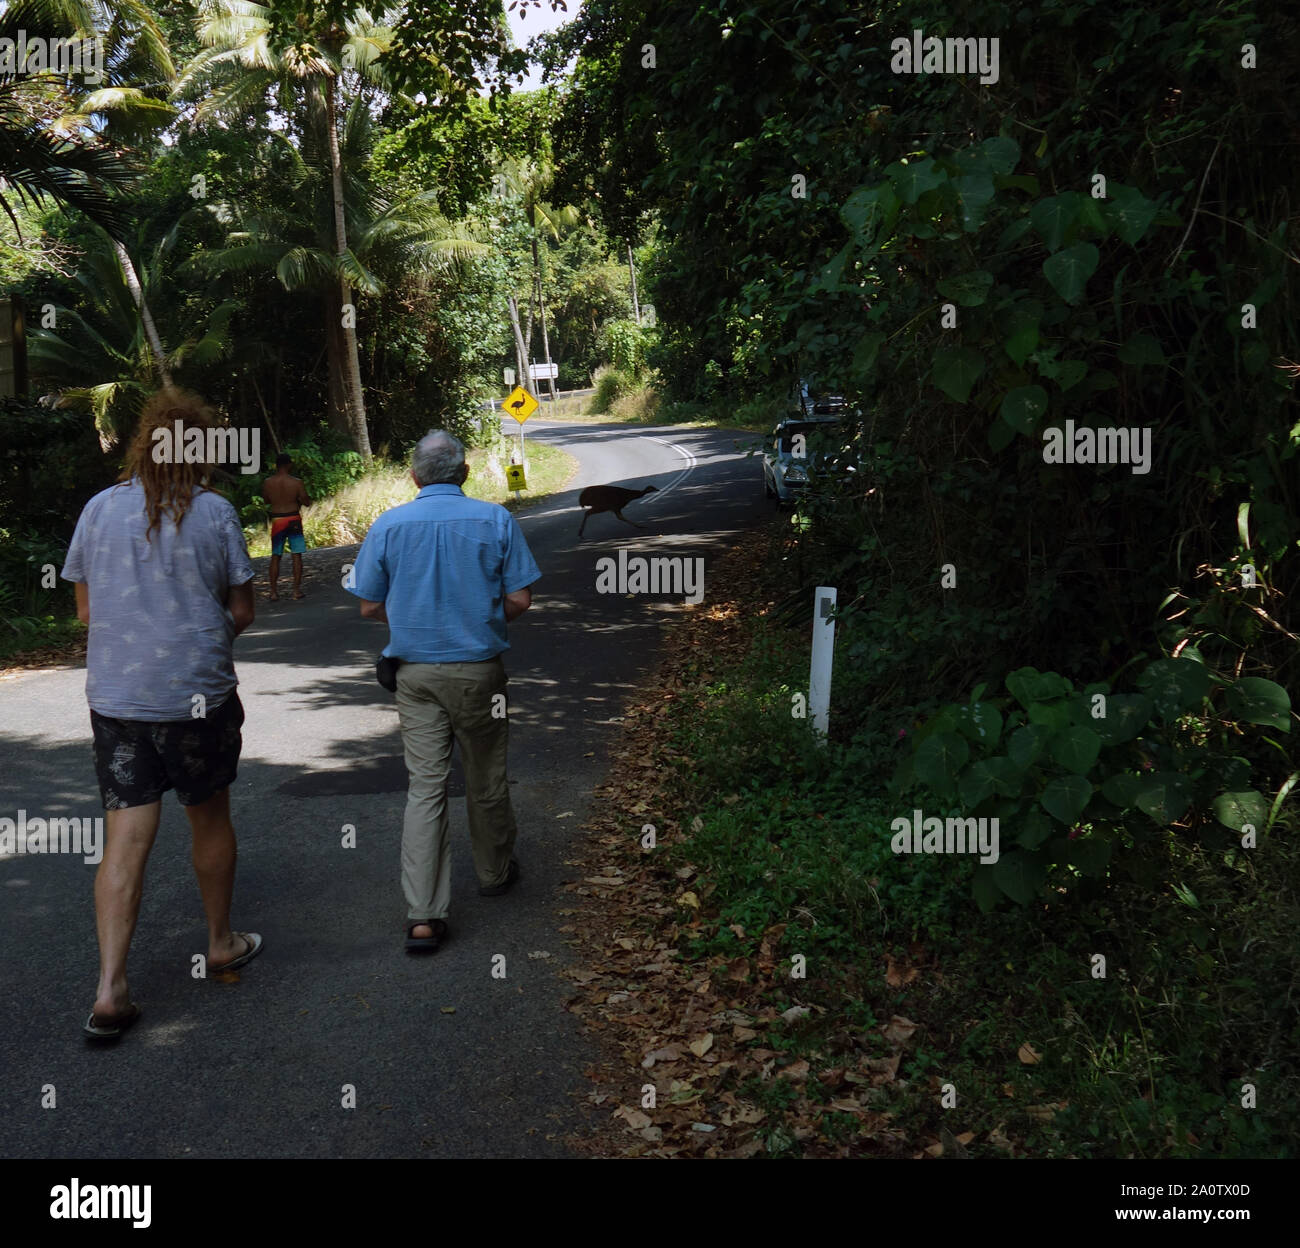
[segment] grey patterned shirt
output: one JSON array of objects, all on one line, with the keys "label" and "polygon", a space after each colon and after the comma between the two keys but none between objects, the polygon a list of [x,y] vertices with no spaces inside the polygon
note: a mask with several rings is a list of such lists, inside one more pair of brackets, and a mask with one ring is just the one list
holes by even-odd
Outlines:
[{"label": "grey patterned shirt", "polygon": [[229,588],[249,581],[254,573],[235,508],[217,493],[198,491],[179,529],[168,516],[146,542],[145,492],[137,479],[95,494],[82,511],[61,573],[65,579],[87,584],[90,610],[86,696],[92,710],[112,718],[156,722],[194,718],[194,695],[202,695],[209,712],[222,703],[237,685],[233,659],[234,621],[224,605]]}]

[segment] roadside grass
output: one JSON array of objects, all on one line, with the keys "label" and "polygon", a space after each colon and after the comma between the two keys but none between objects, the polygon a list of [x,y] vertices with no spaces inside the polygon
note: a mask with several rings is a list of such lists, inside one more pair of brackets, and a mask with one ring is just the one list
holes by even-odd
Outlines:
[{"label": "roadside grass", "polygon": [[[377,461],[365,475],[303,511],[304,532],[310,549],[360,543],[376,518],[385,511],[414,499],[417,489],[406,466]],[[531,506],[560,491],[576,470],[576,460],[563,451],[538,441],[527,442],[529,488],[520,501],[507,489],[504,468],[517,452],[517,439],[497,438],[486,446],[467,450],[470,473],[464,488],[466,495],[502,504],[512,511]],[[270,556],[270,536],[267,526],[249,526],[244,529],[251,558]]]},{"label": "roadside grass", "polygon": [[[1300,883],[1295,816],[1287,812],[1251,853],[1213,854],[1172,834],[1154,851],[1141,878],[1118,877],[1017,910],[982,915],[971,898],[971,859],[892,854],[890,820],[899,815],[884,787],[897,762],[892,745],[812,744],[806,722],[791,717],[792,698],[807,680],[807,635],[735,613],[744,657],[699,656],[685,665],[687,689],[657,720],[666,768],[664,817],[690,831],[664,847],[666,871],[691,872],[699,911],[677,939],[679,954],[697,973],[726,960],[762,961],[762,942],[775,942],[777,972],[762,998],[777,1018],[751,1041],[775,1053],[776,1071],[803,1057],[813,1069],[795,1102],[790,1079],[750,1079],[735,1090],[770,1111],[763,1147],[768,1155],[800,1155],[810,1145],[852,1150],[864,1107],[891,1115],[889,1127],[919,1153],[1069,1157],[1285,1157],[1300,1152],[1300,1125],[1292,1110],[1300,1094]],[[844,1070],[864,1053],[884,1071],[853,1113],[839,1114],[830,1103],[845,1096]],[[901,1061],[891,1073],[880,1032],[889,1019],[903,1040]],[[793,1127],[795,1105],[818,1107],[817,1128]],[[778,969],[806,958],[806,980]],[[790,1025],[790,1006],[813,1011]]]},{"label": "roadside grass", "polygon": [[517,436],[498,437],[486,446],[473,448],[467,453],[471,471],[464,490],[470,496],[501,504],[513,511],[525,509],[562,492],[577,471],[579,464],[575,457],[542,441],[529,438],[526,422],[524,427],[527,487],[518,499],[507,486],[504,468],[518,459],[519,443]]}]

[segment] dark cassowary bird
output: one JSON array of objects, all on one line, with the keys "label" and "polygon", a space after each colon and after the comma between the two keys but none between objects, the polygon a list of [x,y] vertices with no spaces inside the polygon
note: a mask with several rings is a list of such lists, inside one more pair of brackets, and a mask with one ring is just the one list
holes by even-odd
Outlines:
[{"label": "dark cassowary bird", "polygon": [[578,501],[580,507],[586,508],[578,536],[581,537],[587,521],[592,515],[603,512],[611,512],[620,520],[634,527],[642,528],[622,515],[622,510],[628,503],[649,493],[658,492],[656,486],[650,485],[641,490],[634,490],[610,485],[588,486],[581,493]]}]

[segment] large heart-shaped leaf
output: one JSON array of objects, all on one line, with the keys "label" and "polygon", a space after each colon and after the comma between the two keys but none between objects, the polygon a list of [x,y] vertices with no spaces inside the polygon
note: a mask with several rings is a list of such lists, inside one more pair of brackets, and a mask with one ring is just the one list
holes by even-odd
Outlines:
[{"label": "large heart-shaped leaf", "polygon": [[986,301],[994,281],[993,274],[984,270],[978,270],[941,279],[937,284],[938,292],[960,306],[967,307],[979,306]]},{"label": "large heart-shaped leaf", "polygon": [[1003,720],[1000,711],[989,702],[977,702],[960,708],[956,717],[958,730],[972,740],[980,743],[989,749],[995,746],[1001,734]]},{"label": "large heart-shaped leaf", "polygon": [[1076,192],[1071,191],[1043,199],[1034,204],[1030,212],[1030,219],[1034,229],[1043,240],[1049,251],[1054,253],[1060,249],[1067,231],[1077,218],[1080,195]]},{"label": "large heart-shaped leaf", "polygon": [[1056,673],[1040,673],[1034,667],[1027,666],[1016,670],[1006,677],[1006,688],[1026,708],[1037,702],[1045,702],[1067,695],[1072,687],[1068,680]]},{"label": "large heart-shaped leaf", "polygon": [[1168,825],[1181,817],[1186,811],[1191,799],[1191,786],[1185,777],[1175,772],[1157,771],[1144,778],[1142,786],[1135,798],[1135,805],[1159,824]]},{"label": "large heart-shaped leaf", "polygon": [[981,146],[993,173],[1000,175],[1010,175],[1019,161],[1020,151],[1019,144],[1012,138],[1005,136],[994,136],[984,140]]},{"label": "large heart-shaped leaf", "polygon": [[927,738],[917,749],[915,756],[915,775],[919,780],[941,796],[950,794],[955,786],[957,774],[969,759],[969,746],[964,738],[953,732],[942,732]]},{"label": "large heart-shaped leaf", "polygon": [[897,218],[901,201],[889,182],[870,187],[860,187],[852,193],[841,208],[840,213],[845,223],[866,240],[874,238],[881,227],[890,227]]},{"label": "large heart-shaped leaf", "polygon": [[1056,776],[1046,786],[1040,799],[1042,806],[1061,823],[1071,827],[1078,819],[1091,797],[1093,789],[1091,784],[1080,775]]},{"label": "large heart-shaped leaf", "polygon": [[1036,384],[1013,388],[1003,399],[1000,411],[1002,419],[1013,428],[1026,435],[1032,436],[1047,409],[1048,397],[1044,389]]},{"label": "large heart-shaped leaf", "polygon": [[1106,207],[1107,213],[1118,235],[1124,242],[1134,245],[1141,239],[1157,215],[1158,205],[1135,188],[1111,184],[1111,198]]},{"label": "large heart-shaped leaf", "polygon": [[1004,893],[1019,904],[1026,905],[1033,901],[1046,879],[1046,866],[1036,855],[1016,849],[1000,856],[997,862],[992,865],[993,878]]},{"label": "large heart-shaped leaf", "polygon": [[987,174],[977,174],[959,177],[953,180],[954,185],[960,196],[963,228],[968,232],[975,232],[982,225],[984,216],[995,192],[992,180]]},{"label": "large heart-shaped leaf", "polygon": [[1097,247],[1091,243],[1078,243],[1046,259],[1042,266],[1045,277],[1065,302],[1072,305],[1078,302],[1084,291],[1087,281],[1097,269],[1100,255]]},{"label": "large heart-shaped leaf", "polygon": [[1157,660],[1148,666],[1138,678],[1138,685],[1151,699],[1157,712],[1166,720],[1174,718],[1200,705],[1211,685],[1207,668],[1192,659],[1178,658]]},{"label": "large heart-shaped leaf", "polygon": [[1143,790],[1145,782],[1143,777],[1130,773],[1121,773],[1109,777],[1102,785],[1102,795],[1120,809],[1127,809],[1135,805],[1138,796]]},{"label": "large heart-shaped leaf", "polygon": [[1287,732],[1290,728],[1290,699],[1286,690],[1274,682],[1259,677],[1244,677],[1228,688],[1225,698],[1226,709],[1235,717],[1249,723],[1265,725]]},{"label": "large heart-shaped leaf", "polygon": [[1016,843],[1025,848],[1033,849],[1043,844],[1057,833],[1057,829],[1050,819],[1039,809],[1029,809],[1016,819],[1013,827],[1008,831],[1014,831]]},{"label": "large heart-shaped leaf", "polygon": [[932,383],[956,401],[963,403],[968,399],[972,387],[985,368],[985,359],[982,353],[970,346],[940,347],[935,352],[932,370]]},{"label": "large heart-shaped leaf", "polygon": [[1096,761],[1101,747],[1101,741],[1097,734],[1087,727],[1069,727],[1056,735],[1051,742],[1051,753],[1056,762],[1070,771],[1080,775],[1086,774]]},{"label": "large heart-shaped leaf", "polygon": [[962,774],[959,781],[958,790],[963,806],[969,810],[974,810],[984,801],[994,793],[994,776],[986,761],[977,761],[970,764]]},{"label": "large heart-shaped leaf", "polygon": [[1107,694],[1105,705],[1105,715],[1095,720],[1092,726],[1106,745],[1120,744],[1133,739],[1146,726],[1154,709],[1153,701],[1145,695]]},{"label": "large heart-shaped leaf", "polygon": [[1008,740],[1008,754],[1013,764],[1023,770],[1031,766],[1039,757],[1043,748],[1052,735],[1050,729],[1042,725],[1030,724],[1021,727],[1011,734]]},{"label": "large heart-shaped leaf", "polygon": [[910,205],[914,204],[921,195],[938,186],[948,178],[946,172],[937,166],[933,158],[925,158],[917,161],[907,162],[896,162],[886,167],[884,172],[891,180],[902,203]]},{"label": "large heart-shaped leaf", "polygon": [[1267,799],[1257,791],[1226,793],[1216,798],[1211,805],[1219,822],[1239,833],[1245,825],[1251,825],[1258,831],[1266,826],[1269,810]]}]

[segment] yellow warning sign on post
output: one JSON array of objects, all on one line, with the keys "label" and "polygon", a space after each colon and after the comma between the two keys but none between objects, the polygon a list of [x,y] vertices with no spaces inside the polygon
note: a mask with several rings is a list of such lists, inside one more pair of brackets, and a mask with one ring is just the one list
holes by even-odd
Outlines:
[{"label": "yellow warning sign on post", "polygon": [[513,417],[521,424],[540,407],[537,400],[521,386],[516,386],[502,404],[502,410]]},{"label": "yellow warning sign on post", "polygon": [[505,469],[507,485],[510,490],[520,490],[527,489],[524,466],[520,464],[510,464]]}]

